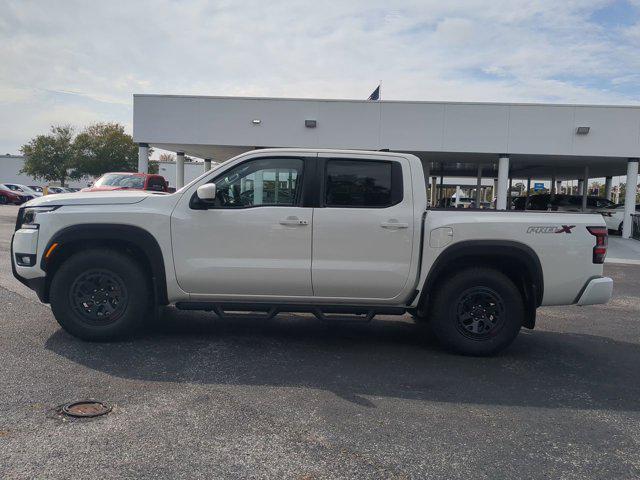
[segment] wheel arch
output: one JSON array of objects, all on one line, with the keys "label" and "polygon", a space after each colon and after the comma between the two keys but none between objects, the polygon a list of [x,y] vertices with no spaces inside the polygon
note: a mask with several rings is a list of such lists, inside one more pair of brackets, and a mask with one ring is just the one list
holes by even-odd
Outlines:
[{"label": "wheel arch", "polygon": [[[52,236],[44,249],[45,253],[40,262],[41,269],[46,272],[46,280],[42,298],[42,302],[48,302],[50,285],[53,276],[65,259],[77,252],[88,248],[101,247],[127,252],[143,266],[152,279],[156,304],[168,304],[167,286],[164,259],[158,242],[151,233],[140,227],[123,224],[80,224],[63,228]],[[58,244],[48,258],[46,254],[54,244]]]},{"label": "wheel arch", "polygon": [[516,285],[522,293],[525,303],[526,315],[524,326],[532,329],[535,325],[535,317],[536,309],[542,302],[544,290],[544,284],[542,267],[538,255],[528,246],[520,242],[503,240],[472,240],[456,243],[446,248],[437,258],[430,270],[420,294],[418,305],[418,310],[422,312],[428,312],[430,306],[431,294],[437,286],[439,282],[459,269],[471,266],[484,266],[496,269],[508,276]]}]

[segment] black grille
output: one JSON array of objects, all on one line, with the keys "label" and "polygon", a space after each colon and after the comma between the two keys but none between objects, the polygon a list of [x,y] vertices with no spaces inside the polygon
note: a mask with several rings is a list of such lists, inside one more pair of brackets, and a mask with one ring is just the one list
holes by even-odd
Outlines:
[{"label": "black grille", "polygon": [[21,228],[22,223],[24,219],[24,212],[25,208],[24,207],[19,209],[18,214],[16,219],[16,223],[15,230],[17,230]]}]

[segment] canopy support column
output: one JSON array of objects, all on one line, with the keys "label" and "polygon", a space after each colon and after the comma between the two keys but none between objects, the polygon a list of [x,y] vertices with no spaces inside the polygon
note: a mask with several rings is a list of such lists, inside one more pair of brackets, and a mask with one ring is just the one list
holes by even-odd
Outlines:
[{"label": "canopy support column", "polygon": [[185,153],[180,151],[176,154],[176,191],[184,186],[184,175]]},{"label": "canopy support column", "polygon": [[436,206],[437,200],[437,178],[438,177],[435,176],[431,177],[431,188],[430,205],[432,208]]},{"label": "canopy support column", "polygon": [[631,158],[628,162],[627,174],[623,223],[623,227],[622,238],[631,238],[632,228],[631,214],[635,212],[638,178],[638,170],[639,158]]},{"label": "canopy support column", "polygon": [[138,143],[138,173],[148,173],[149,151],[149,145],[146,143]]},{"label": "canopy support column", "polygon": [[612,196],[612,176],[608,176],[606,177],[605,178],[605,196],[607,200],[611,200]]},{"label": "canopy support column", "polygon": [[582,210],[583,212],[587,210],[588,185],[589,173],[589,169],[588,165],[586,165],[584,171],[582,183],[582,188],[581,192],[582,198]]},{"label": "canopy support column", "polygon": [[507,194],[509,179],[509,157],[506,155],[501,155],[498,161],[498,176],[496,202],[496,209],[501,210],[505,210],[507,205]]},{"label": "canopy support column", "polygon": [[476,208],[480,208],[482,199],[482,165],[480,164],[478,165],[477,174],[476,193],[475,198]]}]

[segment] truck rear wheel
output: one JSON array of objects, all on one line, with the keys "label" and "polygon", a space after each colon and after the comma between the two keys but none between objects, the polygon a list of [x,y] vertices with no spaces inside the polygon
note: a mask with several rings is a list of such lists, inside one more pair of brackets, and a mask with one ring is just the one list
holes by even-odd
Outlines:
[{"label": "truck rear wheel", "polygon": [[91,249],[73,255],[64,261],[53,277],[50,290],[50,303],[56,320],[69,333],[84,340],[93,341],[107,341],[122,338],[133,334],[143,323],[146,317],[151,314],[153,296],[148,277],[139,264],[126,254],[114,250],[104,249]]},{"label": "truck rear wheel", "polygon": [[501,272],[488,268],[468,268],[447,278],[435,293],[432,309],[431,322],[432,330],[438,339],[444,346],[464,355],[483,356],[495,354],[510,345],[520,330],[524,316],[524,307],[521,293],[511,280]]}]

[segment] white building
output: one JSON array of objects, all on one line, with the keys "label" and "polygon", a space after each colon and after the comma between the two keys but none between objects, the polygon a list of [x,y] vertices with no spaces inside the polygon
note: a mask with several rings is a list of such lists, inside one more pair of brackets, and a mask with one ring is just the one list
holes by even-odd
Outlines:
[{"label": "white building", "polygon": [[[589,178],[605,177],[609,196],[612,176],[627,175],[628,184],[637,185],[638,158],[640,154],[640,106],[616,106],[486,103],[370,101],[183,96],[161,95],[134,95],[134,140],[140,144],[140,170],[147,169],[147,147],[152,146],[180,153],[176,165],[176,182],[179,187],[184,181],[183,165],[184,153],[219,162],[249,149],[265,147],[341,148],[411,152],[420,157],[432,186],[441,175],[475,177],[480,184],[484,176],[497,181],[497,208],[506,208],[509,178],[548,180],[555,191],[558,180],[581,180],[585,206]],[[635,189],[628,188],[626,202],[630,207],[635,204]],[[629,209],[625,216],[625,237],[630,235]]]},{"label": "white building", "polygon": [[[31,186],[35,185],[40,186],[46,185],[49,183],[43,180],[37,180],[28,175],[20,173],[20,172],[24,165],[25,158],[20,155],[15,155],[8,154],[0,156],[0,183],[13,183]],[[80,188],[87,186],[91,179],[83,179],[78,181],[70,180],[67,183],[68,186]]]},{"label": "white building", "polygon": [[[158,174],[162,175],[167,181],[170,186],[175,187],[176,185],[176,162],[169,162],[163,161],[158,163]],[[184,182],[185,184],[190,182],[199,176],[204,172],[204,162],[185,162],[184,167]]]}]

